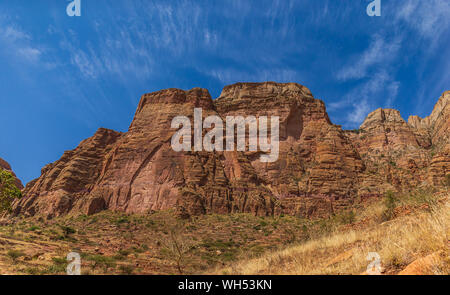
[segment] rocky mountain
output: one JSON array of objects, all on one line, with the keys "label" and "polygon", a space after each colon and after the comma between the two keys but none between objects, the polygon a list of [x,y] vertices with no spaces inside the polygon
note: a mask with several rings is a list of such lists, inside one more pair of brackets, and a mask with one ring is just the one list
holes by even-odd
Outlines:
[{"label": "rocky mountain", "polygon": [[12,170],[11,167],[8,162],[7,162],[1,158],[0,159],[0,170],[5,170],[12,173],[13,176],[16,177],[16,185],[19,189],[23,189],[23,187],[22,183],[16,176]]},{"label": "rocky mountain", "polygon": [[[439,188],[450,171],[449,136],[450,116],[449,91],[444,93],[428,118],[411,117],[407,123],[396,110],[380,109],[371,113],[358,130],[346,131],[331,122],[323,102],[314,98],[306,87],[293,83],[267,83],[239,83],[225,87],[219,98],[213,100],[206,89],[195,88],[188,91],[169,89],[143,95],[128,132],[122,133],[100,128],[91,138],[83,141],[75,150],[65,152],[61,159],[43,168],[41,176],[27,185],[23,192],[24,198],[14,203],[14,215],[44,215],[48,218],[66,214],[92,214],[107,209],[130,213],[140,213],[175,208],[181,217],[207,213],[251,212],[257,215],[289,214],[310,217],[325,216],[366,198],[382,196],[387,190],[402,191],[415,187],[429,185]],[[202,117],[216,115],[224,119],[228,116],[280,116],[280,143],[278,160],[272,163],[260,162],[260,152],[175,152],[171,146],[171,139],[177,130],[170,127],[174,116],[185,116],[193,120],[194,108],[203,108]]]}]

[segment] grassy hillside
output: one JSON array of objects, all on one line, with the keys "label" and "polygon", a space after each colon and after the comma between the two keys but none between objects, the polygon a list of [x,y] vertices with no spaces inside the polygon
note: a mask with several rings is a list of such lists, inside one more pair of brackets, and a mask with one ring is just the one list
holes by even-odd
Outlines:
[{"label": "grassy hillside", "polygon": [[450,274],[450,260],[449,256],[450,234],[450,206],[447,193],[438,194],[434,195],[428,192],[417,192],[417,193],[398,196],[390,195],[382,202],[376,202],[369,206],[358,215],[355,222],[320,238],[312,240],[277,251],[267,253],[256,259],[248,259],[224,268],[217,269],[212,273],[223,274],[296,274],[365,274],[369,262],[367,258],[369,252],[377,252],[381,259],[381,271],[385,274],[397,274],[414,261],[419,260],[404,272],[411,274]]},{"label": "grassy hillside", "polygon": [[448,193],[416,192],[418,193],[398,196],[391,194],[384,199],[356,204],[350,211],[340,213],[327,219],[311,220],[290,216],[256,217],[249,214],[209,215],[195,217],[189,220],[178,220],[171,211],[159,212],[143,216],[122,214],[107,211],[91,216],[71,216],[45,220],[41,218],[4,220],[0,222],[0,274],[64,274],[67,264],[66,257],[69,252],[74,251],[82,255],[82,274],[285,274],[359,274],[365,271],[368,263],[366,259],[368,252],[379,252],[386,273],[397,273],[416,259],[434,253],[440,256],[432,269],[433,273],[449,274],[448,246],[449,210]]}]

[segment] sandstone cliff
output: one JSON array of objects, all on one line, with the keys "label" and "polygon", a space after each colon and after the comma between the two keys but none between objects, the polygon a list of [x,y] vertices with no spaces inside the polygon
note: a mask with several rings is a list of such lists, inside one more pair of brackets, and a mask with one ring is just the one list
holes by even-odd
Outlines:
[{"label": "sandstone cliff", "polygon": [[440,98],[437,103],[430,116],[423,119],[416,116],[409,117],[409,122],[419,134],[422,134],[431,144],[431,160],[429,168],[426,174],[429,182],[434,185],[439,186],[442,182],[446,175],[450,174],[450,91],[446,91]]},{"label": "sandstone cliff", "polygon": [[276,212],[307,216],[318,215],[333,211],[335,206],[344,206],[353,200],[350,196],[356,193],[358,183],[357,176],[363,169],[363,164],[357,152],[340,127],[333,125],[330,121],[323,102],[314,98],[307,87],[292,83],[288,84],[266,83],[239,83],[225,88],[220,96],[215,102],[218,112],[223,116],[280,116],[280,154],[277,162],[271,163],[261,163],[258,158],[247,156],[258,176],[262,178],[276,200],[278,205]]},{"label": "sandstone cliff", "polygon": [[[24,197],[14,204],[14,215],[44,215],[49,218],[65,214],[92,214],[106,209],[134,213],[142,213],[175,208],[181,216],[209,213],[251,212],[257,215],[289,214],[309,217],[324,216],[346,207],[351,203],[367,197],[380,196],[387,190],[405,190],[422,185],[441,186],[445,177],[449,172],[449,91],[443,94],[430,117],[423,119],[412,117],[407,124],[397,111],[379,109],[369,115],[358,131],[345,131],[330,122],[323,102],[314,98],[306,87],[293,83],[284,84],[267,82],[263,83],[239,83],[225,87],[219,98],[213,101],[207,90],[196,88],[188,91],[169,89],[143,95],[128,132],[122,133],[100,128],[94,136],[82,142],[75,150],[64,153],[61,159],[43,168],[41,177],[28,184],[24,190]],[[176,116],[193,117],[194,108],[203,108],[203,116],[216,115],[224,119],[228,116],[280,116],[280,151],[278,161],[269,164],[259,161],[260,152],[175,152],[171,147],[171,139],[177,130],[171,129],[171,121]]]}]

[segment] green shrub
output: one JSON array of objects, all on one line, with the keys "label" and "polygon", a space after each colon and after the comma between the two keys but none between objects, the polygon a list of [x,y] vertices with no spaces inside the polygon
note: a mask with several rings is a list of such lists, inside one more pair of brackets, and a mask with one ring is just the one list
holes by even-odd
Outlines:
[{"label": "green shrub", "polygon": [[129,216],[124,216],[120,217],[114,222],[118,225],[120,225],[126,223],[130,223],[130,221],[128,217]]},{"label": "green shrub", "polygon": [[25,268],[23,272],[29,275],[39,275],[41,272],[39,268],[35,267],[29,267]]},{"label": "green shrub", "polygon": [[7,256],[11,258],[14,262],[15,261],[19,258],[23,256],[25,256],[25,255],[22,251],[16,250],[10,250],[7,252]]},{"label": "green shrub", "polygon": [[118,254],[125,257],[129,255],[130,253],[131,255],[131,251],[126,249],[120,249],[118,252]]},{"label": "green shrub", "polygon": [[58,274],[65,273],[68,263],[66,259],[62,257],[53,257],[52,260],[53,264],[48,267],[45,271],[45,273],[50,274]]},{"label": "green shrub", "polygon": [[338,216],[338,219],[341,224],[350,224],[354,223],[356,219],[356,215],[354,211],[352,209],[351,211],[347,211],[342,213]]},{"label": "green shrub", "polygon": [[16,180],[12,173],[5,170],[0,169],[0,213],[5,212],[10,212],[12,209],[11,205],[14,200],[22,197],[21,191],[17,188],[16,184]]},{"label": "green shrub", "polygon": [[120,268],[121,273],[127,275],[132,275],[134,271],[134,267],[130,265],[120,265],[119,270]]},{"label": "green shrub", "polygon": [[52,260],[54,264],[58,265],[62,265],[66,266],[67,264],[67,260],[65,258],[57,257],[53,257]]},{"label": "green shrub", "polygon": [[418,206],[425,204],[429,205],[431,207],[435,205],[437,201],[434,195],[434,193],[433,189],[429,188],[425,188],[425,189],[421,188],[416,191],[409,194],[408,193],[408,198],[405,200],[401,200],[407,205],[411,204],[414,205],[420,205]]},{"label": "green shrub", "polygon": [[33,232],[40,229],[38,226],[35,225],[31,226],[29,229],[28,227],[28,231],[32,231]]},{"label": "green shrub", "polygon": [[69,226],[61,225],[56,225],[61,229],[62,233],[54,230],[50,230],[50,232],[54,235],[53,239],[56,240],[63,240],[76,241],[76,240],[73,236],[72,238],[72,234],[76,233],[76,230]]},{"label": "green shrub", "polygon": [[63,237],[66,238],[70,236],[72,234],[76,233],[76,230],[69,226],[60,225],[60,227],[63,233]]},{"label": "green shrub", "polygon": [[102,267],[105,271],[109,268],[113,268],[117,265],[116,264],[113,257],[109,257],[100,255],[90,255],[92,256],[88,256],[86,259],[93,262],[92,268]]},{"label": "green shrub", "polygon": [[268,224],[266,221],[262,220],[260,222],[260,226],[263,227],[267,226]]},{"label": "green shrub", "polygon": [[395,210],[398,200],[395,196],[395,194],[391,191],[387,191],[384,197],[384,206],[385,206],[384,210],[382,214],[382,219],[383,221],[387,221],[391,220],[394,216]]}]

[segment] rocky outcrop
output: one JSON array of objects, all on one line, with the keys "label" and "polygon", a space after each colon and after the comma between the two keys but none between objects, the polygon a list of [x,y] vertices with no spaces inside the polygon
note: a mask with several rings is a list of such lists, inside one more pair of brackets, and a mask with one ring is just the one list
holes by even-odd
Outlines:
[{"label": "rocky outcrop", "polygon": [[261,163],[258,158],[247,155],[258,176],[265,182],[277,201],[278,206],[276,212],[307,216],[316,216],[330,213],[337,207],[345,205],[353,200],[350,196],[354,195],[357,189],[357,174],[363,170],[363,164],[358,154],[340,127],[333,125],[330,121],[323,102],[313,98],[310,90],[303,86],[293,83],[283,84],[269,83],[240,83],[225,87],[221,95],[215,102],[217,110],[223,117],[230,116],[268,116],[280,116],[280,151],[278,160],[273,163]]},{"label": "rocky outcrop", "polygon": [[22,183],[16,176],[12,170],[11,167],[8,162],[7,162],[1,158],[0,159],[0,170],[5,170],[9,172],[14,176],[16,180],[16,184],[17,188],[22,189],[23,187]]},{"label": "rocky outcrop", "polygon": [[404,269],[397,274],[399,275],[438,275],[442,274],[442,261],[449,257],[442,251],[439,251],[422,258],[416,260],[410,264]]},{"label": "rocky outcrop", "polygon": [[15,204],[13,209],[16,214],[23,213],[29,215],[42,214],[49,217],[53,217],[68,213],[79,203],[84,203],[89,202],[85,197],[93,190],[102,172],[102,170],[107,163],[105,157],[112,149],[117,141],[121,137],[120,133],[111,130],[103,129],[99,129],[94,136],[81,142],[79,146],[74,150],[65,152],[60,160],[46,166],[41,170],[41,177],[29,183],[23,191],[24,197]]},{"label": "rocky outcrop", "polygon": [[355,145],[366,167],[365,171],[360,175],[361,183],[358,194],[362,196],[379,195],[389,190],[396,191],[403,191],[420,186],[426,186],[443,187],[446,175],[450,174],[449,140],[450,112],[450,92],[446,91],[439,99],[431,115],[423,119],[417,116],[411,116],[407,123],[396,109],[379,109],[369,114],[359,130],[347,131],[347,135]]},{"label": "rocky outcrop", "polygon": [[[142,214],[157,210],[176,209],[181,217],[207,213],[249,212],[258,215],[288,214],[309,217],[325,216],[342,209],[360,198],[382,195],[387,189],[402,190],[427,183],[436,184],[449,171],[447,145],[442,145],[440,139],[448,135],[448,92],[444,94],[431,116],[425,119],[414,117],[407,124],[397,111],[380,109],[370,114],[358,131],[345,131],[330,122],[323,102],[314,98],[307,88],[296,83],[239,83],[225,87],[219,98],[213,101],[207,90],[198,88],[190,90],[169,89],[143,95],[128,131],[123,133],[100,128],[94,136],[82,142],[75,150],[65,152],[61,159],[43,168],[41,177],[29,183],[24,190],[24,198],[14,203],[14,215],[44,215],[49,218],[65,214],[93,214],[105,209]],[[202,108],[202,118],[215,114],[224,120],[229,116],[280,117],[280,140],[278,161],[268,163],[260,161],[261,151],[230,151],[218,152],[195,151],[175,152],[171,146],[172,137],[178,130],[171,128],[172,119],[176,116],[185,116],[193,122],[194,108]]]},{"label": "rocky outcrop", "polygon": [[44,168],[41,177],[27,186],[24,193],[26,197],[15,205],[15,214],[33,215],[42,214],[51,217],[69,213],[80,213],[91,214],[107,209],[133,213],[145,213],[156,210],[176,208],[181,215],[203,214],[209,212],[227,213],[232,212],[254,212],[261,215],[271,214],[274,204],[268,191],[258,186],[261,181],[250,166],[248,159],[238,153],[176,152],[171,148],[171,138],[177,130],[171,128],[171,122],[174,117],[183,115],[192,118],[195,108],[203,108],[203,117],[217,114],[212,100],[207,90],[197,88],[189,91],[170,89],[144,95],[141,100],[134,119],[128,131],[123,134],[101,128],[93,137],[83,142],[73,151],[66,152],[60,160]]},{"label": "rocky outcrop", "polygon": [[423,119],[416,116],[409,117],[409,124],[431,142],[431,159],[427,175],[429,183],[435,186],[441,186],[445,180],[445,177],[450,174],[450,91],[446,91],[439,99],[430,116]]},{"label": "rocky outcrop", "polygon": [[431,146],[431,142],[417,136],[415,130],[405,122],[397,110],[389,109],[379,109],[371,113],[367,117],[356,134],[349,134],[364,162],[367,169],[361,176],[362,182],[358,192],[361,197],[373,195],[380,195],[384,193],[389,189],[394,191],[409,187],[414,187],[420,184],[424,179],[424,174],[420,171],[429,165],[428,150]]},{"label": "rocky outcrop", "polygon": [[449,142],[450,134],[450,91],[446,91],[439,99],[434,108],[430,116],[423,119],[417,116],[411,116],[408,121],[410,125],[417,131],[421,133],[430,140],[433,145],[441,147]]}]

